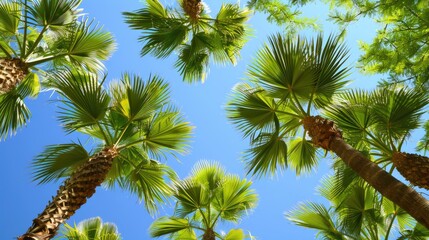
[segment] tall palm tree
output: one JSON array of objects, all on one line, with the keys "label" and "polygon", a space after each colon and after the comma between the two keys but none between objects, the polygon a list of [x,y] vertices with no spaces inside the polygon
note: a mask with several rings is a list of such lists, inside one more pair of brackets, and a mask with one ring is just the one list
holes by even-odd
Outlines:
[{"label": "tall palm tree", "polygon": [[[350,102],[335,101],[334,97],[346,83],[345,79],[348,74],[348,67],[344,66],[347,56],[347,51],[338,38],[330,36],[325,42],[320,35],[314,40],[293,39],[277,35],[269,38],[269,45],[264,46],[258,53],[255,61],[249,68],[250,81],[236,86],[227,108],[230,118],[250,141],[252,146],[245,156],[249,171],[261,175],[285,168],[290,164],[299,173],[313,168],[317,162],[316,147],[333,152],[339,157],[370,185],[382,194],[407,212],[423,225],[429,228],[429,202],[412,188],[400,182],[376,163],[371,160],[372,156],[379,156],[382,163],[396,151],[395,142],[401,146],[414,128],[419,126],[419,118],[428,102],[422,93],[408,89],[379,90],[374,93],[374,108],[368,108],[365,104],[366,95]],[[326,109],[333,114],[326,115],[335,120],[345,132],[345,137],[334,122],[320,116],[315,116],[318,110]],[[375,150],[370,156],[362,154],[359,144],[364,146],[369,144]],[[355,110],[342,110],[341,106],[349,106],[354,104]],[[349,141],[360,148],[354,148],[345,141]],[[351,92],[350,95],[360,96]],[[344,118],[343,122],[337,121]]]},{"label": "tall palm tree", "polygon": [[115,43],[111,34],[82,16],[81,9],[78,9],[81,0],[0,0],[0,117],[0,139],[5,138],[10,134],[15,133],[18,128],[24,125],[30,117],[30,112],[24,102],[24,98],[37,96],[41,88],[39,79],[44,76],[46,71],[51,71],[57,67],[65,65],[81,66],[92,71],[97,71],[103,68],[102,60],[106,60],[111,54],[115,47]]},{"label": "tall palm tree", "polygon": [[[166,235],[171,239],[196,239],[210,240],[221,239],[225,240],[240,239],[245,239],[252,236],[246,236],[242,229],[232,229],[227,234],[223,235],[215,230],[217,225],[221,221],[227,221],[238,222],[246,212],[254,208],[258,198],[251,188],[251,182],[245,179],[241,180],[238,175],[229,174],[217,163],[210,163],[205,160],[196,164],[192,171],[192,175],[185,179],[174,183],[174,196],[177,201],[174,215],[170,217],[162,217],[156,220],[150,227],[150,234],[154,237],[158,237]],[[202,236],[197,237],[198,234]]]},{"label": "tall palm tree", "polygon": [[235,65],[241,49],[247,40],[248,31],[245,24],[249,17],[250,11],[247,9],[240,9],[239,4],[223,4],[214,19],[208,15],[208,7],[200,0],[178,0],[181,9],[173,9],[164,7],[159,0],[146,0],[146,7],[132,12],[124,12],[126,21],[132,29],[138,30],[142,30],[142,35],[139,39],[144,45],[141,51],[142,56],[150,53],[159,58],[164,58],[170,55],[175,51],[179,53],[175,66],[179,71],[182,76],[184,81],[189,82],[204,81],[208,71],[209,61],[213,60],[218,63],[224,63],[229,62]]},{"label": "tall palm tree", "polygon": [[96,217],[98,218],[93,218],[82,221],[77,225],[71,226],[67,224],[64,225],[65,227],[64,231],[62,231],[62,235],[55,239],[78,240],[120,240],[122,239],[119,233],[115,224],[109,223],[103,223],[100,217]]},{"label": "tall palm tree", "polygon": [[361,239],[370,240],[387,239],[395,237],[400,237],[396,239],[427,239],[429,236],[429,230],[418,223],[408,214],[402,209],[389,200],[384,198],[355,174],[343,162],[339,161],[335,165],[335,174],[323,180],[319,193],[329,201],[331,205],[328,209],[325,205],[312,202],[301,204],[295,209],[286,214],[287,218],[296,225],[317,230],[317,236],[322,239]]},{"label": "tall palm tree", "polygon": [[164,179],[166,177],[174,178],[175,174],[170,168],[151,157],[160,157],[168,153],[184,153],[192,130],[191,126],[184,121],[179,111],[169,105],[169,96],[168,86],[159,77],[153,76],[144,82],[139,76],[131,76],[125,73],[120,82],[111,84],[107,92],[97,80],[97,76],[87,72],[66,70],[53,75],[49,85],[57,90],[62,97],[62,104],[59,119],[66,131],[71,132],[76,131],[81,132],[99,140],[95,145],[92,153],[87,152],[80,144],[72,143],[47,146],[43,152],[34,159],[34,179],[43,183],[64,177],[68,177],[59,189],[57,193],[38,217],[34,219],[33,224],[20,239],[24,240],[33,239],[41,240],[52,238],[56,233],[60,224],[73,215],[94,193],[97,187],[104,182],[109,187],[118,186],[135,194],[144,201],[146,208],[152,212],[156,209],[156,201],[163,201],[164,197],[171,193],[171,189]]}]

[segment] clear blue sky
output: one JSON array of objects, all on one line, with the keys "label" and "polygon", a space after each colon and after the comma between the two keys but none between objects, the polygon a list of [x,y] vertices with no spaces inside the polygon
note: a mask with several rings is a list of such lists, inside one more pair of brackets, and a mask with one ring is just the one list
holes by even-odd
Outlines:
[{"label": "clear blue sky", "polygon": [[[151,74],[158,74],[170,83],[173,102],[196,128],[189,154],[178,158],[180,162],[172,158],[165,161],[177,171],[181,178],[186,177],[195,162],[203,159],[221,162],[229,172],[239,174],[245,178],[244,164],[240,161],[241,154],[248,146],[247,140],[243,140],[240,133],[227,120],[224,107],[231,88],[245,77],[246,66],[251,62],[253,56],[270,34],[282,31],[265,21],[265,17],[260,14],[253,16],[250,23],[254,31],[253,36],[243,50],[241,59],[236,67],[226,66],[211,66],[206,83],[189,85],[182,82],[181,78],[173,67],[174,58],[161,60],[146,56],[142,59],[139,54],[141,44],[136,41],[140,33],[127,28],[120,12],[135,10],[144,6],[138,0],[131,1],[105,0],[103,1],[83,1],[82,7],[90,18],[94,18],[107,30],[112,32],[118,43],[118,49],[107,63],[108,80],[118,79],[123,72],[135,73],[145,78]],[[57,97],[48,93],[42,93],[38,99],[26,101],[33,114],[29,124],[16,135],[0,143],[0,150],[3,169],[0,175],[0,182],[3,189],[0,200],[0,231],[1,239],[12,239],[24,233],[31,224],[33,219],[42,211],[47,203],[56,192],[60,182],[41,185],[32,182],[30,165],[32,158],[42,151],[46,145],[80,140],[85,143],[87,139],[76,134],[66,135],[62,130],[55,116],[56,104],[49,101]],[[314,239],[315,231],[297,227],[284,218],[284,213],[292,209],[301,202],[309,200],[323,202],[315,190],[322,176],[328,173],[331,159],[322,159],[317,169],[308,175],[297,177],[290,169],[272,178],[252,179],[260,200],[257,208],[237,226],[249,231],[260,240],[285,239]],[[105,222],[114,222],[125,240],[149,239],[148,228],[153,220],[136,197],[119,189],[109,190],[98,188],[96,194],[69,220],[70,224],[92,217],[100,216]],[[351,25],[346,41],[351,50],[350,64],[354,65],[359,55],[357,40],[362,39],[369,41],[375,33],[375,26],[369,22]],[[369,87],[376,85],[375,77],[361,76],[356,69],[351,77],[355,82],[350,86]],[[306,9],[305,14],[322,20],[326,18],[326,7],[316,5]],[[170,213],[174,204],[162,206],[159,216]],[[208,0],[213,13],[217,11],[221,1]],[[328,34],[337,31],[333,25],[324,25],[324,32]],[[162,0],[163,4],[172,5],[176,0]]]}]

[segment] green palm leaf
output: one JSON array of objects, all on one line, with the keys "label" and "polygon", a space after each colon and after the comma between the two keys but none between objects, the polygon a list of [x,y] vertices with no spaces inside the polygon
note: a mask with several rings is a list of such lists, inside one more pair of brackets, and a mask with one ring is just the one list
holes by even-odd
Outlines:
[{"label": "green palm leaf", "polygon": [[[68,34],[57,39],[53,44],[53,48],[66,49],[66,52],[62,52],[58,53],[68,56],[68,58],[58,58],[55,63],[58,65],[64,64],[65,61],[70,61],[75,65],[85,67],[93,71],[105,69],[103,65],[100,60],[107,60],[115,49],[116,47],[113,37],[110,33],[102,30],[102,27],[94,26],[92,21],[90,22],[86,19],[84,19],[80,22],[70,27]],[[30,60],[29,65],[33,64]],[[37,63],[37,59],[33,60]]]},{"label": "green palm leaf", "polygon": [[203,185],[200,184],[192,179],[186,179],[175,184],[176,192],[174,195],[180,203],[180,206],[176,210],[177,216],[184,217],[198,210],[206,207],[209,201],[210,192],[205,189]]},{"label": "green palm leaf", "polygon": [[241,179],[235,175],[227,175],[221,183],[220,190],[216,194],[215,199],[213,203],[213,207],[220,212],[222,219],[231,221],[236,222],[241,219],[242,215],[246,214],[246,212],[256,207],[257,200],[258,198],[254,191],[250,188],[252,183],[245,179]]},{"label": "green palm leaf", "polygon": [[429,121],[426,121],[424,125],[425,134],[418,143],[417,146],[417,150],[420,151],[424,151],[425,154],[429,149]]},{"label": "green palm leaf", "polygon": [[[185,230],[192,232],[191,228],[191,224],[188,219],[183,218],[169,217],[163,217],[156,219],[151,225],[149,229],[150,229],[150,235],[153,237],[159,237],[161,236],[176,233]],[[194,239],[196,240],[196,238],[191,238],[189,239]]]},{"label": "green palm leaf", "polygon": [[308,140],[301,138],[296,138],[289,143],[288,152],[288,159],[291,167],[295,169],[297,175],[301,174],[302,171],[307,172],[311,171],[317,164],[316,153],[316,149],[312,143]]},{"label": "green palm leaf", "polygon": [[375,120],[370,109],[371,103],[371,93],[361,90],[350,90],[337,95],[334,99],[333,103],[325,107],[324,113],[328,118],[333,120],[344,133],[344,137],[357,149],[369,151],[369,147],[366,143],[368,140],[368,132],[370,132]]},{"label": "green palm leaf", "polygon": [[65,177],[70,176],[73,171],[82,163],[89,159],[90,157],[87,151],[79,144],[59,144],[57,145],[48,145],[41,154],[35,157],[32,164],[33,172],[33,181],[38,181],[40,184],[58,180],[59,179]]},{"label": "green palm leaf", "polygon": [[127,167],[119,166],[120,169],[115,170],[120,172],[121,176],[117,178],[118,186],[138,196],[139,199],[144,201],[145,206],[149,213],[154,214],[157,209],[157,203],[162,203],[166,201],[167,197],[173,193],[172,189],[166,181],[167,177],[174,180],[176,176],[173,170],[166,165],[158,163],[157,161],[151,160],[148,164],[146,159],[124,159],[128,157],[121,154],[118,159],[119,163],[128,165]]},{"label": "green palm leaf", "polygon": [[225,236],[224,240],[243,240],[245,239],[245,235],[242,229],[231,229]]},{"label": "green palm leaf", "polygon": [[166,83],[164,83],[162,79],[157,76],[149,77],[149,81],[144,82],[142,78],[136,75],[132,76],[128,74],[123,74],[121,83],[111,85],[111,92],[114,98],[114,107],[131,122],[132,121],[138,121],[146,119],[151,116],[163,106],[167,103],[169,91]]},{"label": "green palm leaf", "polygon": [[348,58],[348,51],[343,44],[339,44],[341,38],[331,36],[324,42],[321,34],[316,39],[308,43],[310,49],[308,54],[311,62],[309,66],[314,67],[316,73],[316,77],[312,92],[314,95],[314,99],[316,106],[320,108],[330,104],[330,101],[333,95],[347,83],[347,81],[342,80],[347,77],[350,69],[343,66]]},{"label": "green palm leaf", "polygon": [[62,234],[63,235],[55,239],[79,240],[120,240],[121,238],[118,232],[116,225],[109,223],[103,223],[101,219],[98,217],[96,218],[91,218],[80,222],[77,226],[75,225],[74,227],[67,224],[65,224],[65,229],[63,229]]},{"label": "green palm leaf", "polygon": [[314,229],[320,230],[323,235],[327,236],[327,239],[343,239],[343,235],[336,224],[335,216],[332,211],[328,210],[322,205],[315,203],[310,202],[305,204],[301,204],[298,208],[286,214],[287,219],[291,221],[296,225]]},{"label": "green palm leaf", "polygon": [[175,109],[170,107],[163,110],[152,116],[145,127],[146,136],[143,142],[145,147],[147,147],[152,154],[157,155],[164,154],[165,152],[174,153],[174,152],[181,153],[185,153],[188,147],[187,142],[191,135],[192,129],[188,122],[185,122],[181,114]]},{"label": "green palm leaf", "polygon": [[219,49],[222,49],[225,54],[225,57],[219,54],[214,58],[219,62],[225,62],[225,60],[229,60],[234,66],[237,62],[237,58],[239,57],[241,48],[242,48],[247,40],[246,38],[248,34],[245,24],[248,19],[251,12],[246,9],[241,10],[238,4],[223,4],[220,9],[216,17],[216,21],[214,22],[214,26],[216,30],[215,34],[219,35],[221,41],[221,45]]},{"label": "green palm leaf", "polygon": [[[191,83],[199,81],[204,82],[205,80],[210,58],[209,51],[209,46],[207,46],[204,37],[199,38],[197,34],[192,40],[190,44],[185,44],[180,46],[179,51],[179,55],[177,61],[175,62],[175,66],[179,71],[182,76],[184,81]],[[204,32],[200,34],[204,36]],[[203,41],[200,40],[203,39]]]},{"label": "green palm leaf", "polygon": [[69,0],[65,1],[59,0],[33,0],[33,5],[29,5],[29,11],[38,25],[46,27],[59,27],[67,25],[71,23],[75,20],[76,16],[79,11],[77,8],[81,2],[81,0]]},{"label": "green palm leaf", "polygon": [[227,104],[226,109],[228,113],[228,118],[232,120],[233,123],[237,125],[238,129],[244,133],[244,137],[248,136],[269,125],[273,125],[276,117],[277,105],[273,98],[268,97],[263,89],[257,88],[253,88],[247,84],[239,84],[234,86],[231,99]]},{"label": "green palm leaf", "polygon": [[409,134],[411,130],[416,129],[420,124],[420,117],[424,112],[424,110],[429,101],[425,94],[417,90],[406,88],[402,88],[400,89],[380,89],[374,92],[373,96],[374,98],[374,107],[372,113],[377,122],[376,127],[376,131],[387,136],[390,136],[399,141],[403,136]]},{"label": "green palm leaf", "polygon": [[0,140],[5,138],[9,135],[16,133],[17,129],[18,129],[26,124],[31,115],[30,111],[27,107],[23,100],[22,96],[16,91],[11,91],[5,94],[0,95],[0,115],[2,116],[0,120]]},{"label": "green palm leaf", "polygon": [[214,191],[219,188],[222,187],[221,183],[226,176],[226,171],[218,162],[200,161],[194,165],[191,171],[192,180],[202,185],[208,191]]},{"label": "green palm leaf", "polygon": [[255,62],[249,67],[249,75],[252,80],[259,83],[274,97],[287,100],[291,93],[306,99],[310,99],[310,93],[309,89],[313,89],[315,77],[316,78],[314,69],[305,61],[309,56],[306,55],[307,50],[305,41],[299,38],[295,41],[289,38],[285,38],[279,34],[269,37],[269,45],[265,46],[257,54]]},{"label": "green palm leaf", "polygon": [[19,3],[15,1],[8,2],[4,1],[0,2],[0,35],[11,35],[15,34],[18,30],[19,22],[20,17],[21,19],[21,8]]},{"label": "green palm leaf", "polygon": [[65,70],[54,74],[53,75],[48,85],[59,91],[59,92],[64,98],[61,102],[65,105],[61,107],[59,119],[66,130],[71,132],[83,127],[94,125],[105,116],[107,110],[110,102],[110,97],[97,81],[97,76],[94,74],[71,70]]},{"label": "green palm leaf", "polygon": [[408,230],[401,232],[401,237],[400,237],[396,240],[424,240],[428,238],[429,236],[429,230],[420,224],[417,224],[415,228],[411,230]]},{"label": "green palm leaf", "polygon": [[262,175],[269,174],[267,173],[273,174],[277,171],[286,169],[288,165],[287,160],[287,146],[284,140],[279,138],[276,134],[262,133],[252,141],[252,148],[246,151],[244,158],[249,173]]}]

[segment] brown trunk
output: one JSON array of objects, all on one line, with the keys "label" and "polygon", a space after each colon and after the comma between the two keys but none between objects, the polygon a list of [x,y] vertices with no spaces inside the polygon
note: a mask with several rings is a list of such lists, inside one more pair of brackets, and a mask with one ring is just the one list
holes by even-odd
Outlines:
[{"label": "brown trunk", "polygon": [[14,58],[15,59],[0,58],[0,93],[10,92],[9,91],[15,88],[18,83],[21,82],[28,73],[28,68],[26,64],[22,61],[20,59]]},{"label": "brown trunk", "polygon": [[201,0],[183,0],[182,7],[185,13],[190,17],[193,22],[197,22],[199,18],[202,11],[202,5]]},{"label": "brown trunk", "polygon": [[349,145],[342,139],[341,134],[336,128],[332,121],[329,121],[318,116],[314,117],[306,117],[303,121],[304,126],[310,137],[314,138],[313,143],[317,146],[333,151],[339,157],[364,180],[378,191],[385,197],[389,199],[407,212],[420,223],[424,226],[429,229],[429,201],[413,189],[404,184],[370,160],[358,151]]},{"label": "brown trunk", "polygon": [[203,240],[215,240],[215,234],[212,228],[208,228],[208,230],[207,228],[203,236]]},{"label": "brown trunk", "polygon": [[72,216],[82,205],[86,203],[87,198],[89,198],[94,194],[96,189],[105,179],[112,165],[113,160],[117,155],[117,150],[114,148],[106,148],[96,154],[80,167],[64,182],[51,202],[49,202],[45,209],[38,217],[33,220],[33,225],[28,229],[26,233],[18,238],[18,240],[48,240],[55,236],[59,228],[60,224]]},{"label": "brown trunk", "polygon": [[402,176],[409,181],[414,185],[429,190],[429,158],[415,154],[404,153],[400,152],[394,152],[392,159],[393,163]]}]

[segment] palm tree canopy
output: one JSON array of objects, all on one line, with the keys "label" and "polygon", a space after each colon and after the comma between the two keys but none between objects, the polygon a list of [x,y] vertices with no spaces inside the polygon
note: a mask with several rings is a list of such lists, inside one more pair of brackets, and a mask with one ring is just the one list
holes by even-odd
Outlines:
[{"label": "palm tree canopy", "polygon": [[143,200],[148,210],[152,212],[156,209],[156,202],[162,201],[172,193],[172,189],[165,181],[164,177],[176,178],[174,171],[166,165],[159,162],[160,158],[169,154],[184,154],[187,150],[187,143],[191,135],[192,127],[183,118],[181,114],[176,108],[169,104],[169,93],[168,86],[160,77],[152,76],[146,81],[136,75],[124,74],[119,82],[110,84],[109,88],[105,89],[98,80],[97,76],[91,73],[72,70],[65,70],[54,74],[48,79],[47,86],[56,90],[62,96],[59,114],[58,118],[67,132],[77,131],[88,135],[97,141],[92,151],[88,151],[79,143],[60,144],[47,146],[43,152],[36,157],[33,163],[34,175],[34,180],[43,183],[69,176],[94,153],[105,147],[115,147],[119,152],[105,182],[105,186],[110,188],[116,186],[127,190],[135,194]]},{"label": "palm tree canopy", "polygon": [[306,40],[300,37],[294,38],[284,37],[278,34],[269,38],[269,44],[265,45],[257,54],[255,61],[250,66],[248,72],[249,79],[247,83],[240,83],[235,86],[230,100],[227,105],[228,116],[245,137],[250,137],[251,147],[246,153],[244,157],[249,172],[255,174],[262,175],[292,166],[298,174],[311,170],[317,163],[317,150],[306,137],[301,122],[304,117],[312,114],[315,107],[322,108],[330,105],[333,97],[347,82],[345,79],[348,75],[349,68],[344,64],[347,59],[347,50],[339,41],[337,37],[330,36],[325,42],[320,34],[316,39]]},{"label": "palm tree canopy", "polygon": [[78,66],[83,67],[90,71],[99,71],[105,69],[102,61],[108,59],[115,48],[115,43],[112,35],[93,22],[83,16],[79,7],[81,0],[51,0],[29,1],[4,0],[0,2],[0,63],[3,70],[8,69],[7,62],[16,61],[13,72],[22,72],[22,76],[18,76],[13,82],[8,83],[4,76],[0,76],[0,115],[4,116],[0,122],[0,138],[4,138],[13,133],[27,122],[31,115],[23,100],[27,97],[36,97],[41,87],[39,79],[43,80],[47,72],[62,66]]},{"label": "palm tree canopy", "polygon": [[[132,12],[123,12],[127,22],[132,29],[143,31],[142,35],[139,39],[143,44],[141,55],[143,56],[149,53],[153,54],[156,58],[164,58],[169,56],[174,52],[178,52],[178,58],[175,65],[186,82],[194,82],[199,81],[204,82],[208,69],[210,59],[218,63],[222,63],[229,62],[235,65],[240,54],[241,49],[247,40],[248,32],[245,22],[249,19],[250,11],[247,9],[240,9],[239,4],[223,4],[214,19],[208,15],[206,5],[199,1],[181,0],[179,2],[180,9],[165,8],[159,0],[146,0],[146,7]],[[197,16],[189,13],[187,7],[190,4],[197,4]]]},{"label": "palm tree canopy", "polygon": [[317,236],[322,239],[387,239],[391,237],[400,237],[397,239],[426,239],[429,235],[429,231],[426,230],[408,214],[388,199],[384,198],[355,174],[350,175],[351,169],[345,166],[343,162],[339,161],[334,164],[335,169],[334,174],[323,179],[322,184],[319,189],[319,193],[329,201],[331,205],[328,209],[322,204],[311,202],[301,204],[295,209],[286,214],[287,219],[300,226],[317,230]]},{"label": "palm tree canopy", "polygon": [[175,191],[173,196],[177,199],[177,203],[174,216],[158,218],[150,227],[150,232],[153,237],[157,237],[167,235],[173,239],[197,239],[198,232],[203,232],[214,231],[215,236],[221,239],[245,239],[245,235],[241,229],[233,229],[224,236],[214,230],[219,220],[226,221],[231,221],[237,223],[245,214],[256,206],[257,196],[251,188],[251,182],[245,179],[241,179],[236,175],[229,174],[217,163],[212,163],[205,161],[201,161],[195,165],[190,176],[183,180],[174,182],[174,187]]},{"label": "palm tree canopy", "polygon": [[119,233],[116,225],[112,223],[103,223],[101,218],[97,217],[98,218],[93,218],[87,219],[78,223],[73,226],[66,224],[62,232],[62,236],[57,237],[56,239],[77,240],[120,240],[122,239]]}]

